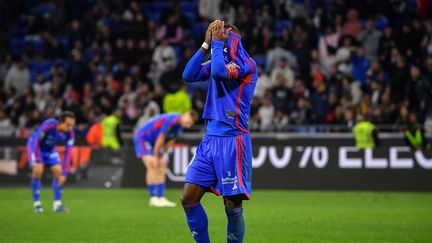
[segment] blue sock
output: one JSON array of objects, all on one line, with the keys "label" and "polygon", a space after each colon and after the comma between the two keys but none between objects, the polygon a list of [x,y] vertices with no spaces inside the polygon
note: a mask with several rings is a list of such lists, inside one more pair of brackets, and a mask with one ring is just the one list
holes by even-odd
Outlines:
[{"label": "blue sock", "polygon": [[33,200],[33,202],[40,201],[41,182],[41,179],[37,179],[33,178],[31,180],[31,185]]},{"label": "blue sock", "polygon": [[150,197],[154,197],[158,195],[158,185],[154,184],[150,184],[149,186],[148,184],[148,188],[150,196]]},{"label": "blue sock", "polygon": [[237,208],[233,209],[227,209],[225,210],[227,215],[228,220],[227,233],[227,242],[230,243],[236,243],[243,242],[243,238],[245,229],[245,224],[243,216],[243,209],[241,208]]},{"label": "blue sock", "polygon": [[62,188],[59,184],[57,180],[58,179],[53,179],[52,183],[52,187],[54,196],[54,201],[61,201],[62,199]]},{"label": "blue sock", "polygon": [[160,197],[164,197],[165,195],[166,184],[165,183],[162,183],[157,185],[158,187],[158,195],[156,196]]},{"label": "blue sock", "polygon": [[186,214],[188,224],[194,238],[197,243],[209,243],[210,241],[208,233],[208,219],[206,214],[201,204],[197,203],[198,204],[186,205],[184,206],[184,210]]}]

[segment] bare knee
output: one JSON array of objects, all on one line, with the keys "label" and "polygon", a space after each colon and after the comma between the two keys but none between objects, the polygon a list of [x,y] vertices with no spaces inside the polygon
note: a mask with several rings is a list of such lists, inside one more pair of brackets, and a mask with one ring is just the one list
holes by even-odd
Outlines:
[{"label": "bare knee", "polygon": [[33,168],[32,173],[32,177],[35,179],[41,179],[43,174],[43,166],[38,164],[37,166],[36,164]]},{"label": "bare knee", "polygon": [[236,195],[232,196],[224,197],[224,204],[226,209],[233,209],[242,207],[242,201],[243,199],[241,195]]},{"label": "bare knee", "polygon": [[199,186],[186,183],[182,194],[180,197],[180,201],[183,206],[183,207],[187,207],[187,206],[199,203],[201,199],[205,192],[205,190],[201,187]]}]

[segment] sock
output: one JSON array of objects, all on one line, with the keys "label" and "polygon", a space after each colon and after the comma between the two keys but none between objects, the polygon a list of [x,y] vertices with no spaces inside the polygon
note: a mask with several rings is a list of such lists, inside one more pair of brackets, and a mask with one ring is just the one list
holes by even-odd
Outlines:
[{"label": "sock", "polygon": [[188,224],[194,238],[197,243],[209,243],[210,241],[208,233],[208,219],[206,214],[201,204],[197,203],[198,204],[184,205],[184,210],[186,214]]},{"label": "sock", "polygon": [[57,180],[58,179],[53,179],[52,184],[53,193],[54,197],[54,201],[61,201],[62,199],[62,188],[59,184]]},{"label": "sock", "polygon": [[150,184],[149,186],[148,184],[148,188],[150,196],[151,197],[156,197],[158,194],[158,185],[154,184]]},{"label": "sock", "polygon": [[158,187],[158,195],[156,196],[160,197],[164,197],[165,195],[166,184],[165,183],[162,183],[157,185]]},{"label": "sock", "polygon": [[33,200],[33,202],[39,202],[40,200],[41,183],[41,179],[37,179],[33,178],[31,180],[31,185]]},{"label": "sock", "polygon": [[227,219],[228,217],[227,236],[227,242],[230,243],[234,243],[243,242],[243,238],[245,229],[245,224],[243,216],[243,209],[241,208],[236,208],[234,209],[226,209]]}]

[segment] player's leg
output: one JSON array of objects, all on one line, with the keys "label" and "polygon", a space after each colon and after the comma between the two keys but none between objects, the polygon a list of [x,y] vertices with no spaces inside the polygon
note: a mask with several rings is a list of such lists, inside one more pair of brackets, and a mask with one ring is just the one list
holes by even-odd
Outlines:
[{"label": "player's leg", "polygon": [[162,159],[162,161],[158,164],[157,173],[158,193],[159,202],[164,206],[167,207],[175,207],[176,205],[176,203],[170,201],[165,197],[166,183],[166,176],[167,164],[166,160]]},{"label": "player's leg", "polygon": [[227,230],[227,243],[242,242],[245,229],[245,224],[243,216],[242,201],[249,199],[251,184],[252,152],[249,134],[240,134],[234,137],[224,137],[218,138],[220,144],[224,144],[226,147],[224,155],[215,159],[215,169],[217,172],[218,182],[215,187],[215,190],[220,192],[224,197],[225,209],[228,221]]},{"label": "player's leg", "polygon": [[183,190],[180,200],[185,212],[187,218],[187,222],[194,238],[197,243],[206,243],[210,242],[208,231],[208,219],[205,211],[200,202],[201,199],[205,192],[205,189],[200,186],[192,184],[186,183]]},{"label": "player's leg", "polygon": [[242,201],[244,196],[241,194],[237,194],[239,195],[228,196],[224,198],[225,211],[227,216],[228,221],[227,230],[227,243],[236,243],[243,242],[243,238],[245,229],[245,224],[244,220],[243,215]]},{"label": "player's leg", "polygon": [[63,206],[62,201],[62,192],[63,186],[66,181],[66,177],[63,174],[63,170],[61,164],[51,165],[51,170],[53,174],[53,177],[52,186],[54,198],[53,199],[53,211],[58,212],[66,212],[69,210]]},{"label": "player's leg", "polygon": [[198,147],[194,156],[194,157],[189,165],[186,175],[184,188],[180,200],[185,212],[188,224],[191,232],[196,242],[210,242],[208,232],[208,221],[206,213],[200,202],[201,199],[207,188],[211,188],[216,180],[216,174],[214,170],[213,163],[210,159],[211,157],[211,146],[212,148],[211,139],[207,136],[205,136]]},{"label": "player's leg", "polygon": [[142,160],[146,168],[146,182],[150,197],[149,204],[151,206],[161,206],[158,199],[158,168],[155,157],[153,156],[144,156],[143,155]]},{"label": "player's leg", "polygon": [[44,168],[44,164],[34,162],[36,163],[32,163],[32,174],[31,185],[33,200],[33,206],[36,213],[42,213],[43,211],[42,205],[40,201],[41,185],[41,179],[43,174]]}]

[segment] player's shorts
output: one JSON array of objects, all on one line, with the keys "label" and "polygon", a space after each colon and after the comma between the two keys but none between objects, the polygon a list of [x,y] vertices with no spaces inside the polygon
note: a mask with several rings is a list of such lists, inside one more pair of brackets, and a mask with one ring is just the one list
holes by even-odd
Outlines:
[{"label": "player's shorts", "polygon": [[196,153],[188,167],[185,182],[188,183],[198,185],[218,195],[226,196],[230,196],[239,194],[243,194],[246,200],[250,199],[252,170],[252,148],[250,136],[247,132],[236,136],[228,136],[230,137],[205,135],[198,147]]},{"label": "player's shorts", "polygon": [[134,138],[135,151],[137,158],[141,159],[144,156],[150,156],[154,154],[153,151],[153,147],[150,143],[145,141],[142,139],[135,137]]},{"label": "player's shorts", "polygon": [[37,151],[35,147],[28,143],[26,147],[27,155],[30,168],[32,168],[35,164],[36,163],[41,163],[45,165],[43,166],[48,166],[50,167],[56,165],[60,165],[60,157],[58,152],[54,150],[55,151],[40,151],[42,150]]}]

